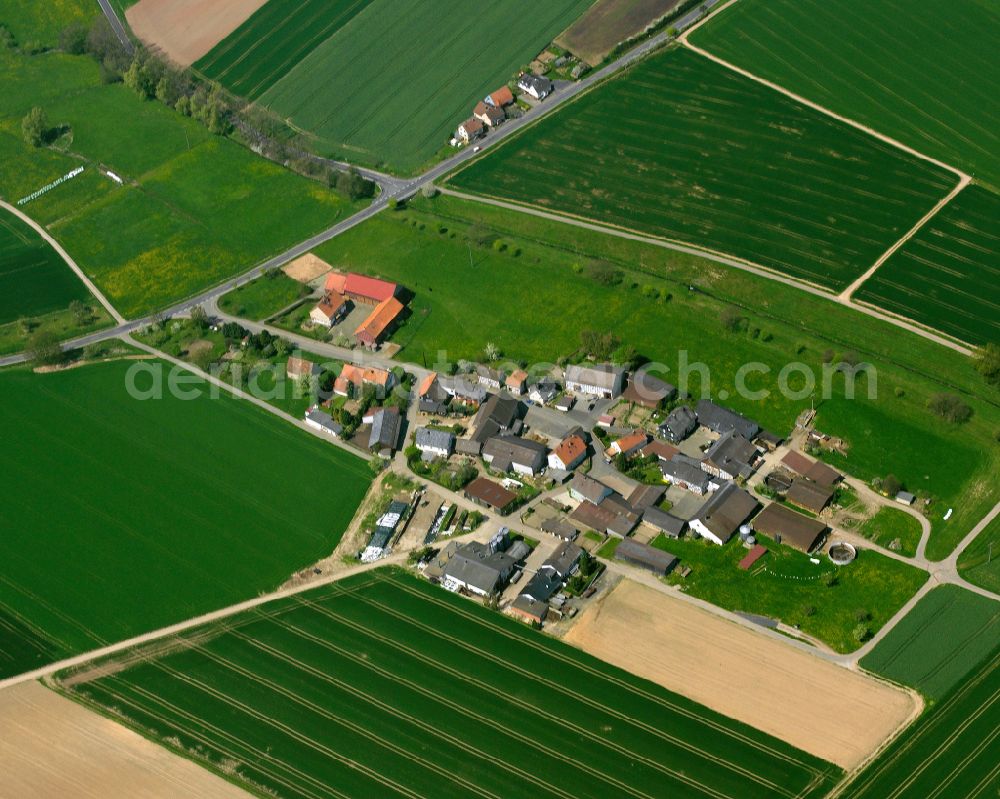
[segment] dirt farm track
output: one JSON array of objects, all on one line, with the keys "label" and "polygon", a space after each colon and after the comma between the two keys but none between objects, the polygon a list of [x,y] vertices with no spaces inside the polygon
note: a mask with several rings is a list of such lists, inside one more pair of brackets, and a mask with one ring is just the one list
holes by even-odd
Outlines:
[{"label": "dirt farm track", "polygon": [[62,797],[77,799],[107,799],[111,797],[131,797],[135,799],[176,799],[181,796],[202,799],[249,799],[249,795],[223,779],[114,722],[84,708],[33,681],[0,692],[0,799],[16,799]]},{"label": "dirt farm track", "polygon": [[625,579],[598,604],[588,609],[567,633],[565,640],[604,660],[766,732],[801,749],[850,770],[860,763],[919,710],[917,698],[910,693],[828,662],[722,619],[683,601]]},{"label": "dirt farm track", "polygon": [[227,36],[264,4],[267,0],[142,0],[126,11],[126,18],[136,36],[144,42],[155,47],[180,66],[188,66],[210,51],[216,44]]}]

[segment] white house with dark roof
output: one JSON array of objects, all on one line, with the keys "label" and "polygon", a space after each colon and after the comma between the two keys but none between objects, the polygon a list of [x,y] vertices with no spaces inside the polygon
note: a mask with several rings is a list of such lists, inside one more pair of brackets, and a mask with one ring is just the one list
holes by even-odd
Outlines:
[{"label": "white house with dark roof", "polygon": [[442,458],[448,458],[454,452],[455,444],[455,437],[451,432],[424,427],[416,430],[414,440],[415,446],[422,452],[425,459]]}]

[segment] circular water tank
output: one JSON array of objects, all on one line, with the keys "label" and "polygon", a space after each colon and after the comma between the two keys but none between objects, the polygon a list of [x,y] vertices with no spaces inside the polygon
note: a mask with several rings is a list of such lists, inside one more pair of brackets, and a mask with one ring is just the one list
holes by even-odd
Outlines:
[{"label": "circular water tank", "polygon": [[739,531],[740,535],[745,538],[753,534],[753,528],[748,522],[740,526]]},{"label": "circular water tank", "polygon": [[854,546],[846,542],[835,542],[830,547],[828,551],[828,556],[833,563],[839,566],[846,565],[853,561],[857,555],[857,551]]}]

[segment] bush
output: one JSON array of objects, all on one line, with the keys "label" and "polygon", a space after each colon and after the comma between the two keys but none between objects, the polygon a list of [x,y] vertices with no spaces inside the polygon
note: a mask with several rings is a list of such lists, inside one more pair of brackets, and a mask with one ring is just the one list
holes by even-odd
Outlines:
[{"label": "bush", "polygon": [[375,182],[367,179],[361,175],[352,167],[346,171],[339,171],[335,173],[335,177],[331,174],[331,185],[341,194],[352,201],[371,198],[375,196],[376,188]]},{"label": "bush", "polygon": [[623,273],[607,262],[600,260],[593,260],[587,266],[587,272],[589,277],[601,285],[610,287],[620,284],[623,278]]},{"label": "bush", "polygon": [[962,423],[968,420],[972,414],[972,408],[962,401],[960,397],[954,394],[944,392],[933,395],[928,401],[927,406],[934,414],[952,423]]},{"label": "bush", "polygon": [[743,319],[738,310],[732,306],[728,306],[722,310],[720,317],[720,321],[724,329],[729,332],[737,332],[742,326]]},{"label": "bush", "polygon": [[1000,345],[994,343],[990,343],[975,350],[973,357],[975,369],[981,374],[986,382],[991,385],[1000,383]]},{"label": "bush", "polygon": [[62,349],[58,338],[55,333],[44,329],[39,329],[27,340],[26,353],[31,361],[37,365],[50,365],[62,363],[66,357]]},{"label": "bush", "polygon": [[75,55],[82,55],[86,50],[88,31],[87,27],[81,24],[77,23],[68,26],[62,30],[59,36],[59,48],[65,52]]},{"label": "bush", "polygon": [[43,109],[37,106],[32,108],[22,120],[21,128],[23,137],[26,144],[33,147],[40,147],[47,142],[49,131],[49,124],[47,116]]},{"label": "bush", "polygon": [[889,474],[881,482],[882,491],[889,497],[894,497],[904,488],[902,483],[894,474]]},{"label": "bush", "polygon": [[852,635],[855,640],[860,643],[866,641],[871,635],[871,631],[868,625],[864,623],[859,623],[854,629]]}]

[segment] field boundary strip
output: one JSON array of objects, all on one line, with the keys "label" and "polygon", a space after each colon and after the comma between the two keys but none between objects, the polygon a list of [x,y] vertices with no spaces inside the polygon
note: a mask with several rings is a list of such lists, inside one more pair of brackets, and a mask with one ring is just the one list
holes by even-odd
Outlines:
[{"label": "field boundary strip", "polygon": [[[315,610],[334,621],[399,651],[464,682],[474,682],[460,672],[430,656],[348,619],[327,608],[308,604]],[[603,740],[575,725],[560,719],[548,719],[593,741],[630,757],[644,762],[651,767],[711,795],[726,796],[690,780],[683,775],[609,741]],[[708,756],[708,760],[788,796],[792,795],[769,781],[755,778],[751,772],[722,759]],[[471,645],[460,646],[473,654],[486,657],[502,667],[524,676],[531,676],[529,672],[488,655],[482,650]],[[700,756],[706,756],[706,752],[666,733],[667,741]],[[529,705],[510,697],[509,701],[525,711],[545,716]],[[522,736],[495,722],[487,722],[503,729],[514,737],[521,738]],[[567,761],[590,772],[589,767],[569,757]],[[381,609],[386,607],[373,600],[367,600]],[[551,687],[551,682],[535,677]],[[561,759],[565,759],[557,752],[550,752]],[[571,698],[580,698],[563,691]],[[471,714],[482,722],[486,720]],[[303,631],[302,634],[313,638]]]},{"label": "field boundary strip", "polygon": [[[731,737],[761,752],[797,766],[810,773],[822,773],[823,769],[818,769],[784,752],[780,752],[762,741],[756,740],[702,716],[641,688],[572,658],[562,656],[543,645],[496,625],[495,629],[506,638],[521,642],[553,659],[580,669],[591,676],[611,682],[641,698],[654,703],[713,729],[727,737]],[[412,595],[438,605],[481,626],[488,626],[488,622],[452,605],[448,602],[408,586],[387,574],[384,579]],[[654,736],[663,738],[662,732],[642,722],[637,722],[629,717],[592,699],[592,705],[612,715],[638,725]],[[557,682],[532,673],[531,678],[540,680],[557,691],[569,692]],[[445,638],[439,630],[410,618],[412,624],[429,632],[436,637]],[[360,595],[361,600],[397,617],[402,615]],[[501,663],[506,662],[469,645],[470,650]],[[519,669],[511,663],[510,668]]]}]

